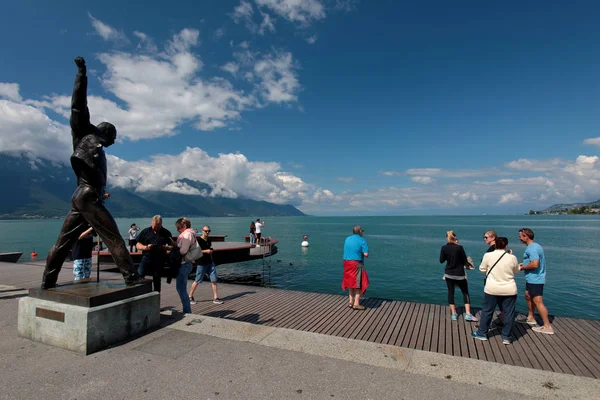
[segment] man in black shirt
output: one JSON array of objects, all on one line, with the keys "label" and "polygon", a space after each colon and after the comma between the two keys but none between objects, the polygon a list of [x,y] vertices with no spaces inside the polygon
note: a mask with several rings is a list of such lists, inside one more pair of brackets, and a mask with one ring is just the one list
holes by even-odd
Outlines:
[{"label": "man in black shirt", "polygon": [[217,277],[216,268],[212,256],[213,249],[212,248],[212,244],[209,238],[209,234],[211,231],[209,226],[205,225],[202,230],[202,235],[198,238],[198,242],[202,250],[203,256],[196,261],[197,267],[195,280],[192,285],[189,295],[190,299],[192,305],[197,303],[196,302],[193,295],[198,285],[203,281],[204,275],[208,273],[211,283],[213,295],[213,304],[223,304],[223,301],[218,297],[217,286]]},{"label": "man in black shirt", "polygon": [[144,278],[147,274],[151,274],[153,278],[154,291],[160,292],[161,288],[161,275],[164,265],[167,261],[166,251],[173,247],[172,233],[162,226],[162,217],[156,214],[152,219],[151,226],[142,230],[137,237],[136,248],[142,252],[142,259],[138,269],[138,274]]}]

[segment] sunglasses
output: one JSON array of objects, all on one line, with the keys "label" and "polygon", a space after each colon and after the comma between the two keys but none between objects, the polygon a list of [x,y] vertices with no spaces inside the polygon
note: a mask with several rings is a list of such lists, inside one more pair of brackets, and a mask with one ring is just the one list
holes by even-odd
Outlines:
[{"label": "sunglasses", "polygon": [[211,233],[210,232],[212,231],[210,230],[203,230],[203,232]]},{"label": "sunglasses", "polygon": [[488,239],[488,236],[483,236],[483,239]]}]

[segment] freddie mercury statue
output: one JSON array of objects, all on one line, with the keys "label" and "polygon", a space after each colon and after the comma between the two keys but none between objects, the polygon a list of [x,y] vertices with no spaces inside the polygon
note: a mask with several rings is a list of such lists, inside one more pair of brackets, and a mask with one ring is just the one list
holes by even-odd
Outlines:
[{"label": "freddie mercury statue", "polygon": [[73,152],[70,161],[77,178],[77,187],[71,199],[71,209],[66,217],[57,240],[49,252],[43,276],[42,289],[50,289],[56,286],[58,275],[71,247],[81,233],[86,229],[88,223],[96,231],[106,244],[112,255],[115,263],[123,275],[125,282],[128,286],[147,282],[137,274],[130,254],[126,247],[113,217],[104,205],[105,188],[107,179],[107,166],[106,157],[103,147],[109,147],[114,143],[117,133],[116,128],[108,122],[102,122],[96,127],[90,123],[90,116],[87,104],[87,80],[85,59],[78,57],[74,61],[78,68],[72,96],[70,123],[73,143]]}]

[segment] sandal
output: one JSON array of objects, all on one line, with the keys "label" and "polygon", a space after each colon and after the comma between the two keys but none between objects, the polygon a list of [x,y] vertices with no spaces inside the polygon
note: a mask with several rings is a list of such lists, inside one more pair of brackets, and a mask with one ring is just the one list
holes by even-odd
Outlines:
[{"label": "sandal", "polygon": [[352,308],[355,310],[365,310],[366,308],[366,307],[362,305],[357,305],[359,306],[353,306]]}]

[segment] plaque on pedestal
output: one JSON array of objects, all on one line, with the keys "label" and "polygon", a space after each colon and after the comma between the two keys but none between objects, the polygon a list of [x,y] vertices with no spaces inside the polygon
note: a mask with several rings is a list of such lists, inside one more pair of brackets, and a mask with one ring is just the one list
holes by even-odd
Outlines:
[{"label": "plaque on pedestal", "polygon": [[22,298],[19,302],[18,327],[19,335],[36,341],[85,354],[90,354],[143,332],[159,325],[160,319],[160,294],[152,291],[150,282],[127,287],[123,282],[113,281],[96,281],[84,280],[75,283],[60,285],[50,290],[30,289],[28,297]]}]

